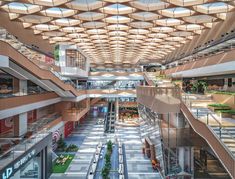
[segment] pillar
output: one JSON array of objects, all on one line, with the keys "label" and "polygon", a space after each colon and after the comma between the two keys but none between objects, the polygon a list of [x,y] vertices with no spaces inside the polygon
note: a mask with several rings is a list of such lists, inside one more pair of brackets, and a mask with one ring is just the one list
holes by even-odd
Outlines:
[{"label": "pillar", "polygon": [[183,116],[179,114],[181,113],[177,113],[175,114],[176,116],[175,115],[177,123],[176,127],[179,128],[184,128],[185,126],[185,122],[183,117],[181,117]]},{"label": "pillar", "polygon": [[19,80],[19,92],[24,95],[25,94],[27,94],[27,80]]},{"label": "pillar", "polygon": [[23,114],[19,114],[18,117],[17,116],[14,120],[14,136],[19,137],[27,133],[27,113],[21,113]]},{"label": "pillar", "polygon": [[119,99],[117,97],[115,100],[115,108],[116,120],[119,120]]},{"label": "pillar", "polygon": [[178,150],[178,156],[179,166],[181,167],[182,171],[189,172],[191,172],[193,165],[194,158],[193,153],[193,147],[179,147]]},{"label": "pillar", "polygon": [[190,158],[191,162],[190,160],[191,164],[190,167],[191,165],[191,172],[194,173],[194,147],[190,147],[191,153],[190,152],[191,157]]},{"label": "pillar", "polygon": [[228,87],[228,78],[225,78],[224,80],[224,84],[223,88],[225,91]]},{"label": "pillar", "polygon": [[185,156],[185,151],[184,147],[179,147],[178,150],[178,157],[179,165],[181,168],[183,172],[184,170],[185,157],[184,154]]},{"label": "pillar", "polygon": [[232,78],[232,88],[234,91],[235,87],[235,78]]}]

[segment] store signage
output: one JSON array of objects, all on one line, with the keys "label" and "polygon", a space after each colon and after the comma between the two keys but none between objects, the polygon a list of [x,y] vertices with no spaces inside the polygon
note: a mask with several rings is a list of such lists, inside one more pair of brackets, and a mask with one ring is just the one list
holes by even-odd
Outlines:
[{"label": "store signage", "polygon": [[26,164],[29,160],[33,158],[36,153],[36,150],[35,149],[31,151],[24,156],[19,160],[12,164],[13,165],[9,167],[5,169],[5,170],[2,174],[2,179],[7,179],[11,177],[22,165]]}]

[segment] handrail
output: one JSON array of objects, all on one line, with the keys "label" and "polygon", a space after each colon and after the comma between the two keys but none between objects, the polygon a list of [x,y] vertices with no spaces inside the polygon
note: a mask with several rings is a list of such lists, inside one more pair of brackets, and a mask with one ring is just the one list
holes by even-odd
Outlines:
[{"label": "handrail", "polygon": [[[229,136],[235,140],[235,137],[225,128],[226,127],[222,125],[220,121],[218,121],[218,119],[214,116],[212,112],[207,112],[207,124],[206,122],[207,126],[209,127],[211,126],[208,126],[209,124],[209,117],[210,115],[217,124],[218,122],[219,130],[219,139],[221,139],[222,135],[222,130],[225,130]],[[185,93],[184,93],[183,89],[182,92],[185,96],[189,96]],[[227,150],[228,147],[222,143]],[[218,135],[213,131],[215,130],[212,130],[215,135]],[[228,151],[233,155],[230,150]],[[198,113],[198,108],[197,110],[197,115]],[[185,103],[186,105],[186,100]],[[213,124],[212,126],[214,126]],[[191,105],[190,106],[191,108]],[[198,119],[198,116],[197,117]]]},{"label": "handrail", "polygon": [[[88,179],[89,174],[90,176],[90,171],[92,167],[92,163],[93,164],[96,153],[94,153],[92,159],[88,168],[88,170],[86,175],[86,179]],[[98,148],[99,144],[97,144],[96,146],[96,150]]]},{"label": "handrail", "polygon": [[147,72],[144,72],[143,74],[144,78],[148,84],[148,85],[153,86],[154,86],[154,82],[150,79],[149,78],[147,74]]},{"label": "handrail", "polygon": [[[215,132],[209,125],[202,121],[197,119],[193,113],[190,110],[186,104],[188,100],[186,100],[187,95],[185,98],[185,104],[184,101],[183,103],[184,98],[181,97],[181,107],[180,105],[181,110],[185,117],[196,133],[198,133],[201,137],[205,139],[218,158],[219,158],[222,164],[228,172],[232,178],[235,178],[235,157],[231,151],[228,148],[221,140],[221,135],[219,136],[215,134]],[[137,88],[142,88],[147,90],[149,88],[153,88],[147,92],[142,90],[138,91],[137,89],[138,94],[139,92],[138,98],[146,98],[151,99],[154,95],[155,97],[155,93],[153,92],[155,87],[139,87]],[[215,120],[219,127],[221,132],[223,125],[210,113],[209,112],[207,117],[212,116],[213,120]],[[231,135],[230,133],[227,134]]]},{"label": "handrail", "polygon": [[208,117],[207,120],[207,124],[209,124],[209,116],[210,116],[218,123],[221,128],[222,126],[222,125],[210,111],[208,114],[207,112]]},{"label": "handrail", "polygon": [[[24,67],[36,76],[44,80],[50,80],[62,89],[66,91],[71,91],[75,96],[78,95],[79,95],[79,91],[78,91],[71,85],[66,84],[57,76],[51,71],[44,69],[41,68],[34,63],[21,53],[18,51],[8,43],[0,40],[0,54],[8,57],[13,60],[13,61],[19,65]],[[32,68],[29,68],[30,67]]]},{"label": "handrail", "polygon": [[124,171],[124,175],[125,179],[128,179],[128,173],[127,166],[126,157],[125,146],[123,143],[122,145],[123,159]]}]

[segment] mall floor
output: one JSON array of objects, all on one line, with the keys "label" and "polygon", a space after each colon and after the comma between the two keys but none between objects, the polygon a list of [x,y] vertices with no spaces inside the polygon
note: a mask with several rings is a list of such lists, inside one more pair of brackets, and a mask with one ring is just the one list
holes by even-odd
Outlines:
[{"label": "mall floor", "polygon": [[[85,179],[90,163],[95,152],[97,144],[104,143],[110,139],[114,142],[116,137],[121,143],[123,143],[125,148],[126,160],[128,175],[129,179],[153,179],[161,178],[159,174],[155,171],[152,168],[150,160],[142,154],[142,143],[140,138],[139,127],[129,127],[119,126],[115,128],[115,133],[111,134],[104,134],[104,130],[102,122],[104,118],[103,116],[99,117],[93,117],[90,115],[85,121],[85,122],[79,125],[68,139],[70,143],[73,141],[79,145],[79,149],[70,165],[67,170],[64,174],[52,174],[50,179]],[[111,175],[111,178],[118,178],[118,175]]]}]

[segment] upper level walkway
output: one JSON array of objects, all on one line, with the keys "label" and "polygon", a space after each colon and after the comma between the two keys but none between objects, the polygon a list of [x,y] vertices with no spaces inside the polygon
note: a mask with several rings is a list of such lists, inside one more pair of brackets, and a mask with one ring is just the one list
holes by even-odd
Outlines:
[{"label": "upper level walkway", "polygon": [[[99,94],[103,95],[106,92],[110,94],[116,94],[126,96],[131,93],[130,97],[134,97],[132,90],[126,90],[124,89],[119,92],[116,92],[120,90],[108,90],[108,92],[104,89],[99,91],[93,90],[82,90],[78,90],[72,82],[68,83],[63,81],[63,77],[57,72],[52,69],[54,68],[48,69],[42,68],[40,65],[36,64],[26,56],[8,43],[0,40],[0,68],[12,75],[18,78],[26,80],[30,79],[31,81],[49,91],[53,91],[62,97],[79,97],[87,94],[95,96]],[[139,79],[143,79],[140,73],[130,73],[129,76],[135,78]],[[122,74],[127,76],[127,73]],[[122,78],[124,76],[118,76]]]},{"label": "upper level walkway", "polygon": [[194,77],[205,76],[218,75],[231,74],[235,72],[235,61],[234,57],[235,53],[235,49],[232,50],[223,52],[223,53],[216,54],[212,56],[208,57],[202,58],[198,60],[186,63],[187,64],[179,65],[179,66],[167,69],[164,71],[167,76],[176,77],[176,78],[183,77]]}]

